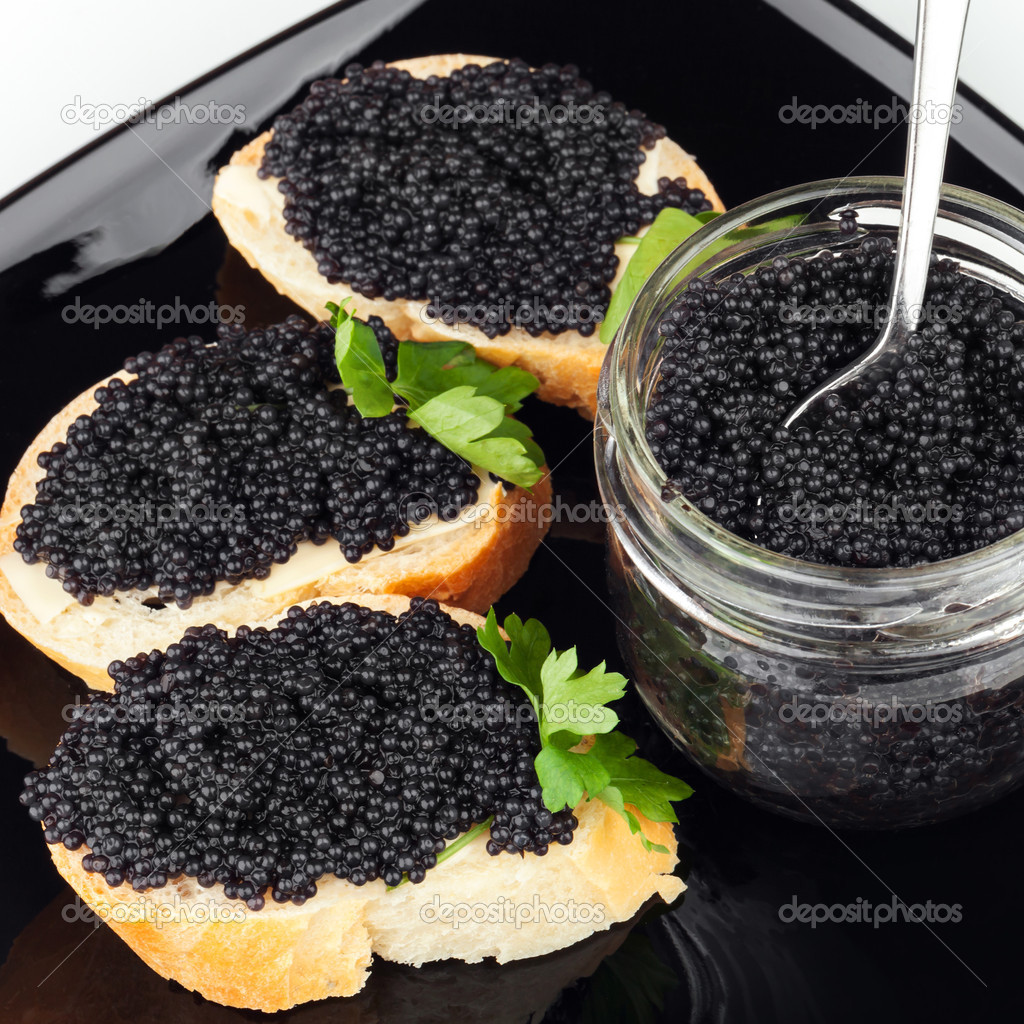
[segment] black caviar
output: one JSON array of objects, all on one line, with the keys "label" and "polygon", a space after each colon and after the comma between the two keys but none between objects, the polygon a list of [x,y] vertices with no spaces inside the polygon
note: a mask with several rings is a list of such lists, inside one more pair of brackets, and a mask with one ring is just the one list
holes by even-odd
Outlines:
[{"label": "black caviar", "polygon": [[576,67],[549,64],[533,71],[521,60],[463,67],[447,76],[420,79],[382,64],[348,66],[345,80],[316,81],[301,106],[277,119],[258,174],[280,178],[287,231],[311,250],[321,274],[333,283],[345,282],[367,297],[429,299],[428,314],[449,323],[468,322],[493,337],[519,325],[534,336],[574,329],[588,336],[604,316],[618,262],[613,246],[618,238],[635,233],[668,205],[696,213],[711,208],[704,194],[679,180],[660,179],[657,196],[644,196],[633,182],[648,151],[666,131],[582,80]]},{"label": "black caviar", "polygon": [[[27,562],[46,561],[47,571],[84,605],[120,590],[155,588],[156,599],[188,608],[195,597],[210,594],[220,579],[232,584],[267,577],[274,563],[285,562],[300,541],[337,542],[351,563],[377,546],[386,552],[428,508],[447,520],[476,500],[480,481],[467,462],[409,423],[402,409],[380,418],[362,418],[339,386],[332,329],[293,316],[281,324],[248,332],[236,325],[221,328],[214,346],[197,337],[181,338],[153,353],[143,353],[126,361],[125,369],[138,377],[126,384],[116,378],[96,391],[99,408],[70,425],[66,439],[38,458],[47,475],[38,484],[34,504],[24,506],[14,545]],[[398,342],[378,317],[368,320],[380,343],[389,375],[394,375]]]},{"label": "black caviar", "polygon": [[449,841],[494,815],[486,851],[544,854],[551,843],[570,844],[577,823],[569,807],[554,815],[544,808],[533,762],[540,746],[536,721],[522,691],[501,680],[471,626],[459,626],[431,600],[414,599],[408,612],[395,616],[348,604],[295,608],[273,629],[241,627],[234,638],[212,626],[190,628],[178,645],[110,665],[115,692],[95,695],[68,728],[48,766],[27,776],[21,801],[45,828],[45,839],[73,850],[88,846],[82,865],[114,886],[127,882],[137,890],[162,887],[184,873],[260,910],[268,891],[276,901],[301,903],[316,894],[318,879],[331,874],[359,885],[381,878],[389,885],[421,881]]},{"label": "black caviar", "polygon": [[846,660],[828,659],[818,668],[760,650],[755,657],[747,644],[714,634],[655,589],[638,586],[635,566],[618,551],[613,562],[610,593],[621,621],[630,623],[631,634],[620,629],[620,643],[628,653],[630,677],[664,731],[712,777],[766,809],[835,827],[904,828],[926,824],[982,806],[1018,787],[1024,758],[1024,679],[1016,678],[996,687],[989,684],[982,667],[971,675],[972,690],[923,700],[878,671],[857,672]]},{"label": "black caviar", "polygon": [[[813,808],[834,825],[861,826],[866,819],[901,828],[932,821],[949,806],[964,810],[982,805],[1017,787],[1023,740],[1024,680],[1016,679],[999,688],[985,689],[922,706],[907,700],[872,700],[870,685],[861,687],[854,679],[817,680],[809,690],[784,684],[789,666],[783,662],[780,677],[769,674],[765,683],[752,682],[745,711],[746,771],[736,773],[737,788],[764,806],[773,802],[798,816]],[[764,800],[763,788],[773,788],[772,801]]]},{"label": "black caviar", "polygon": [[666,500],[683,495],[699,510],[733,533],[771,550],[808,561],[840,566],[906,567],[965,554],[998,541],[1024,527],[1024,306],[960,270],[954,261],[933,259],[924,306],[925,322],[902,353],[865,379],[830,397],[824,409],[786,429],[781,424],[798,401],[873,345],[883,325],[895,253],[889,238],[869,236],[856,245],[808,258],[777,258],[769,265],[722,280],[693,280],[659,325],[664,353],[647,412],[646,439],[668,477]]}]

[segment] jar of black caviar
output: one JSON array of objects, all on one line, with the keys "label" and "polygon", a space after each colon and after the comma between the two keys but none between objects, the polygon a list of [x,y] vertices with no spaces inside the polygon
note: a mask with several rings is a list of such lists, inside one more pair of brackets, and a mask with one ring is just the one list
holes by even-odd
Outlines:
[{"label": "jar of black caviar", "polygon": [[[898,226],[902,179],[874,178],[816,182],[769,195],[716,218],[676,249],[638,294],[604,363],[596,428],[596,462],[604,502],[611,508],[608,563],[620,643],[638,690],[661,727],[709,776],[763,807],[833,827],[894,828],[935,822],[987,804],[1024,781],[1024,530],[965,553],[904,567],[825,564],[779,553],[726,529],[673,482],[651,449],[649,410],[665,353],[664,320],[687,293],[761,270],[855,250],[871,237],[889,254]],[[960,272],[989,285],[1020,324],[1024,314],[1024,213],[975,192],[947,186],[942,199],[934,252],[957,263]],[[811,325],[832,311],[794,310]],[[884,309],[885,280],[879,280],[877,302]]]}]

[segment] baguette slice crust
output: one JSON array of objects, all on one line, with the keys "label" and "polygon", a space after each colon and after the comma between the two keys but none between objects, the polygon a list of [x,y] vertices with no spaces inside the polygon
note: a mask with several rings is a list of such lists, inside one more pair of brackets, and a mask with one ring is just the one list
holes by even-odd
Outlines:
[{"label": "baguette slice crust", "polygon": [[[359,887],[332,875],[320,881],[318,894],[302,906],[269,902],[263,910],[249,913],[241,902],[227,899],[220,884],[204,890],[193,878],[182,877],[159,890],[137,893],[128,885],[108,887],[102,875],[82,869],[85,846],[72,853],[59,843],[49,847],[55,866],[79,896],[154,970],[217,1003],[266,1011],[282,1010],[307,1001],[355,994],[365,985],[373,956],[416,967],[433,960],[458,959],[474,963],[491,956],[501,963],[547,954],[631,918],[652,895],[671,903],[686,887],[672,872],[678,861],[672,825],[641,820],[646,834],[671,852],[647,851],[619,815],[600,801],[583,801],[575,812],[580,823],[570,846],[551,846],[546,856],[487,855],[485,833],[428,873],[424,882],[388,890],[381,880]],[[409,608],[408,597],[355,594],[336,598],[398,615]],[[455,621],[479,627],[485,620],[469,611],[444,607]],[[274,627],[276,618],[255,625]]]},{"label": "baguette slice crust", "polygon": [[[90,606],[71,601],[58,613],[41,621],[22,597],[2,567],[5,556],[21,561],[12,549],[23,506],[34,501],[37,482],[44,476],[37,457],[65,438],[68,428],[78,416],[90,414],[97,406],[94,387],[69,403],[48,423],[25,452],[10,479],[0,515],[0,610],[10,625],[44,653],[96,689],[111,691],[114,685],[106,670],[112,660],[166,647],[180,638],[188,626],[210,622],[232,632],[240,625],[282,616],[289,607],[304,600],[361,592],[425,596],[483,613],[520,578],[550,525],[538,509],[551,501],[551,483],[547,474],[531,493],[517,487],[507,493],[499,486],[481,482],[480,497],[487,496],[494,507],[486,518],[449,531],[410,533],[389,553],[375,552],[352,565],[340,558],[314,580],[307,576],[270,595],[252,579],[235,586],[220,584],[211,596],[197,598],[190,609],[183,610],[172,604],[158,610],[142,604],[147,592],[120,593],[112,597],[97,597]],[[44,578],[40,581],[65,601],[59,582]],[[114,376],[127,381],[131,376],[123,372]],[[43,577],[40,564],[30,567]],[[300,552],[314,546],[306,541]],[[287,569],[289,562],[270,571]]]},{"label": "baguette slice crust", "polygon": [[[534,337],[515,325],[507,334],[491,339],[472,325],[425,321],[423,301],[372,299],[353,292],[346,284],[331,284],[319,273],[313,254],[285,231],[284,197],[278,190],[278,178],[261,179],[256,175],[272,132],[268,130],[234,153],[227,166],[220,170],[213,189],[212,208],[231,244],[276,289],[316,317],[321,317],[326,303],[351,297],[359,316],[379,315],[399,338],[421,341],[454,340],[470,342],[482,358],[501,366],[515,363],[535,375],[541,383],[537,395],[546,402],[573,407],[592,420],[595,416],[598,377],[607,347],[596,334],[585,336],[574,330]],[[674,142],[664,137],[648,152],[635,181],[642,193],[655,195],[659,177],[684,177],[690,187],[702,189],[717,212],[725,209],[709,179],[693,158]],[[490,65],[496,58],[458,54],[446,54],[392,62],[389,66],[408,71],[415,79],[446,75],[468,64]],[[617,286],[635,246],[616,245],[619,268],[611,287]]]}]

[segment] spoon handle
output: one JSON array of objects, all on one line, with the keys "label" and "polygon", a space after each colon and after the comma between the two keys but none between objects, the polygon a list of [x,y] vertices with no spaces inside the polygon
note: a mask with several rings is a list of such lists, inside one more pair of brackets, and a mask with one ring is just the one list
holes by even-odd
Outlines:
[{"label": "spoon handle", "polygon": [[906,186],[901,210],[891,308],[898,321],[909,331],[916,330],[923,316],[923,305],[949,132],[949,125],[956,93],[960,54],[970,0],[919,0],[915,50],[916,58],[905,173]]}]

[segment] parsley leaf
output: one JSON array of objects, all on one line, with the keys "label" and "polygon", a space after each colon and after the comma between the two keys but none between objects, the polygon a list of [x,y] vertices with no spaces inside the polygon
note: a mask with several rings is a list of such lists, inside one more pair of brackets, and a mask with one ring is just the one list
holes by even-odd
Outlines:
[{"label": "parsley leaf", "polygon": [[[688,798],[693,792],[687,784],[662,772],[651,763],[635,756],[636,744],[629,738],[619,733],[596,736],[592,750],[596,750],[610,776],[609,786],[598,794],[599,798],[624,815],[634,833],[641,832],[639,821],[623,805],[628,803],[652,822],[677,822],[677,818],[671,802]],[[641,836],[644,845],[650,848],[646,836]]]},{"label": "parsley leaf", "polygon": [[473,387],[466,385],[441,393],[409,412],[409,417],[453,452],[471,463],[495,472],[502,478],[530,488],[542,478],[543,471],[537,461],[538,447],[533,443],[527,446],[529,432],[526,426],[508,418],[505,404],[488,396],[481,395]]},{"label": "parsley leaf", "polygon": [[504,404],[510,413],[520,410],[523,398],[537,388],[537,381],[532,375],[516,366],[498,368],[476,357],[474,350],[469,343],[440,341],[425,343],[404,342],[399,345],[396,378],[391,386],[414,408],[446,390],[466,385],[476,388],[478,394],[494,398]]},{"label": "parsley leaf", "polygon": [[620,719],[607,705],[623,697],[627,681],[621,674],[606,671],[604,662],[587,672],[580,670],[575,647],[561,653],[553,648],[548,631],[534,618],[525,623],[512,614],[503,623],[509,642],[502,637],[493,608],[477,632],[479,644],[491,654],[501,677],[525,690],[537,717],[542,747],[534,762],[545,806],[552,812],[574,807],[584,798],[601,800],[620,814],[648,850],[668,851],[643,835],[639,814],[654,822],[677,822],[672,802],[688,798],[693,791],[686,783],[664,773],[635,754],[637,744],[616,730]]},{"label": "parsley leaf", "polygon": [[530,619],[524,625],[516,614],[508,615],[503,628],[513,643],[510,648],[502,637],[492,608],[478,634],[480,645],[493,656],[498,673],[507,681],[520,686],[526,691],[539,717],[539,700],[542,692],[539,672],[535,678],[531,675],[532,667],[538,660],[542,661],[551,647],[550,635],[544,626],[536,619]]},{"label": "parsley leaf", "polygon": [[673,207],[667,207],[660,212],[645,234],[639,239],[639,243],[628,262],[623,276],[615,288],[606,314],[600,329],[600,338],[603,343],[609,344],[641,287],[671,252],[705,223],[700,218]]},{"label": "parsley leaf", "polygon": [[573,808],[583,799],[584,793],[599,793],[609,785],[611,777],[600,761],[582,753],[564,750],[551,746],[544,746],[534,761],[538,776],[542,783],[542,799],[547,809],[556,813],[567,806]]},{"label": "parsley leaf", "polygon": [[554,721],[564,720],[566,729],[575,729],[577,735],[585,735],[609,733],[618,725],[618,715],[603,705],[620,699],[624,694],[627,681],[622,674],[605,672],[605,661],[587,673],[581,673],[577,667],[576,652],[574,648],[564,652],[551,651],[542,665],[540,673],[544,698],[549,708],[566,709],[557,715]]},{"label": "parsley leaf", "polygon": [[[665,259],[698,229],[720,215],[719,211],[706,211],[692,215],[676,208],[669,207],[662,210],[644,235],[640,237],[621,279],[615,288],[605,317],[600,327],[600,340],[609,345],[640,289]],[[699,261],[691,261],[691,266],[738,242],[776,232],[791,232],[806,219],[801,213],[771,219],[758,225],[736,228],[703,247]],[[634,243],[636,236],[624,236],[619,242]]]},{"label": "parsley leaf", "polygon": [[330,322],[336,331],[335,356],[340,378],[361,416],[376,417],[390,413],[399,399],[408,409],[409,418],[455,454],[509,482],[529,489],[543,478],[544,455],[527,426],[510,416],[521,408],[523,400],[539,386],[536,377],[516,366],[496,367],[477,357],[471,345],[463,342],[399,342],[395,380],[388,380],[380,348],[372,329],[342,306],[329,302]]},{"label": "parsley leaf", "polygon": [[352,395],[353,402],[360,414],[366,417],[379,417],[390,413],[394,407],[393,391],[387,379],[382,355],[373,329],[343,309],[344,301],[341,307],[331,302],[327,307],[332,313],[331,325],[336,327],[335,344],[335,359],[341,379]]}]

